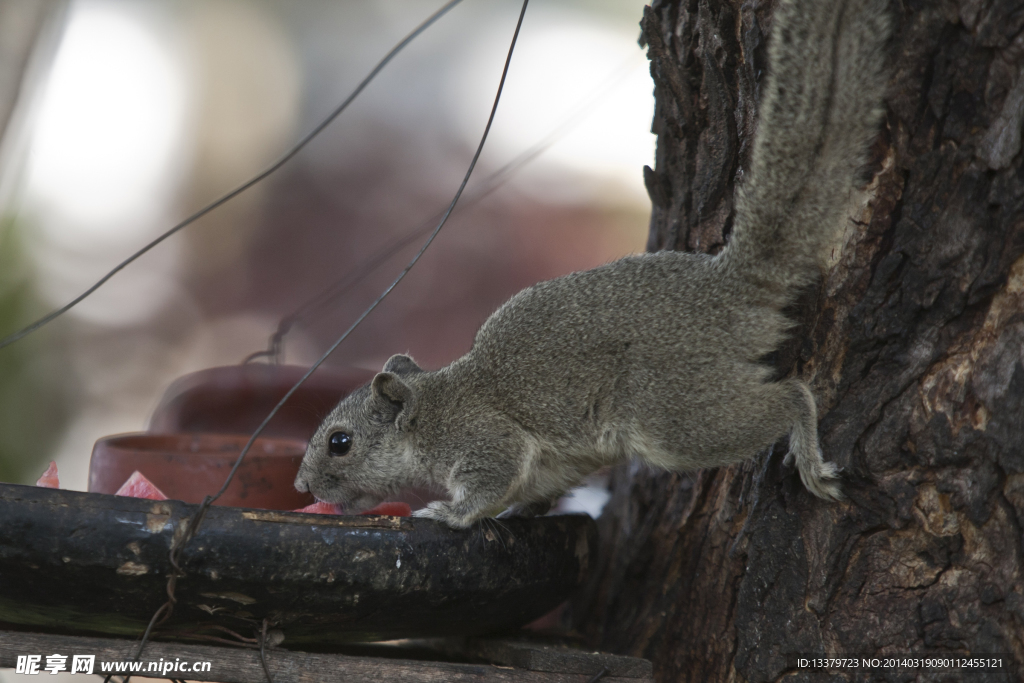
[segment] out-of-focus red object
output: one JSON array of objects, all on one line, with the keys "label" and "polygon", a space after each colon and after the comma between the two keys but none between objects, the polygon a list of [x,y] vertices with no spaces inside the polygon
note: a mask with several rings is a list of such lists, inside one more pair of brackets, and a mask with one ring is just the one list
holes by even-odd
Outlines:
[{"label": "out-of-focus red object", "polygon": [[137,469],[124,483],[117,491],[115,495],[156,500],[165,500],[169,498],[140,472]]},{"label": "out-of-focus red object", "polygon": [[[404,502],[383,502],[373,508],[359,514],[364,515],[402,516],[406,517],[411,516],[412,512],[409,504]],[[297,512],[319,514],[331,514],[338,515],[345,514],[341,505],[317,501],[316,503],[294,511]]]},{"label": "out-of-focus red object", "polygon": [[59,483],[58,471],[55,461],[51,461],[49,466],[36,482],[36,486],[58,489],[60,488]]},{"label": "out-of-focus red object", "polygon": [[[148,432],[161,434],[186,433],[251,434],[276,405],[309,368],[303,366],[252,363],[210,368],[179,377],[169,386],[150,420]],[[294,393],[262,432],[262,436],[303,439],[308,441],[319,425],[341,399],[373,378],[375,372],[357,368],[338,369],[321,367]]]},{"label": "out-of-focus red object", "polygon": [[[95,443],[89,473],[88,491],[113,494],[138,469],[169,498],[199,504],[204,497],[219,490],[248,439],[249,435],[133,433],[106,437]],[[293,510],[314,502],[313,495],[296,491],[293,483],[305,451],[305,442],[293,439],[259,438],[254,443],[225,493],[216,501],[217,505],[283,510]]]}]

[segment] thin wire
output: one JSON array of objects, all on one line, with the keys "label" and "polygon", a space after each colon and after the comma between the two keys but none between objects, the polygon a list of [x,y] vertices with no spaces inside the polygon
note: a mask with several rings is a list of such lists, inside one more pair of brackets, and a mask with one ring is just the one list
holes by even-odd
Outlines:
[{"label": "thin wire", "polygon": [[225,492],[254,442],[285,403],[312,374],[404,278],[420,259],[447,221],[459,200],[474,170],[488,136],[501,96],[514,50],[529,0],[524,0],[505,62],[495,98],[483,133],[468,169],[456,193],[437,226],[413,258],[399,275],[384,291],[331,346],[290,389],[256,429],[240,453],[222,486],[213,496],[207,495],[190,521],[184,533],[172,543],[169,560],[172,568],[169,574],[167,589],[169,598],[152,617],[135,658],[139,657],[153,627],[167,621],[173,612],[176,599],[174,594],[177,578],[184,575],[179,563],[180,554],[185,546],[197,532],[211,504]]},{"label": "thin wire", "polygon": [[[441,215],[437,214],[431,221],[385,246],[360,265],[359,269],[347,274],[302,304],[292,312],[281,318],[275,331],[269,339],[266,348],[252,353],[245,357],[241,363],[246,364],[260,358],[269,358],[272,363],[277,363],[282,355],[284,339],[297,324],[303,323],[308,316],[328,306],[363,280],[394,255],[430,231],[431,227]],[[533,145],[519,154],[485,179],[482,187],[471,193],[460,205],[459,209],[463,211],[477,204],[500,188],[519,170],[537,158],[594,111],[593,105],[607,97],[635,68],[634,59],[630,58],[621,64],[596,88],[573,108],[565,118],[546,135]]]},{"label": "thin wire", "polygon": [[261,663],[268,683],[273,683],[273,679],[267,662],[265,648],[268,621],[265,617],[262,624],[262,630],[259,639],[259,650]]},{"label": "thin wire", "polygon": [[[254,442],[285,403],[313,373],[350,335],[361,323],[390,293],[404,278],[416,264],[435,239],[450,216],[463,192],[476,165],[489,133],[500,99],[514,49],[529,0],[524,0],[494,101],[483,134],[467,171],[455,195],[434,230],[412,259],[398,276],[335,342],[328,349],[290,389],[260,424],[245,445],[223,485],[215,495],[206,497],[201,507],[208,507],[207,500],[211,503],[220,497],[227,489],[242,461]],[[206,513],[202,508],[196,517]]]},{"label": "thin wire", "polygon": [[291,159],[348,107],[351,103],[393,58],[413,40],[462,0],[451,0],[423,22],[387,53],[384,57],[358,85],[343,102],[280,158],[263,171],[193,214],[156,238],[117,265],[94,284],[70,302],[18,331],[0,340],[0,350],[32,333],[65,313],[94,292],[128,265],[168,238],[261,181],[276,171]]}]

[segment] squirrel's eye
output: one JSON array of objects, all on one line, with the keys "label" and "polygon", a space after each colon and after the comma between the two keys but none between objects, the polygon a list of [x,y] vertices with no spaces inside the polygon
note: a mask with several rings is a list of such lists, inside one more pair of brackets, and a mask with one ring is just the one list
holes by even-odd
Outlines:
[{"label": "squirrel's eye", "polygon": [[352,436],[345,432],[339,431],[331,434],[328,443],[328,449],[331,456],[344,456],[350,451],[352,444]]}]

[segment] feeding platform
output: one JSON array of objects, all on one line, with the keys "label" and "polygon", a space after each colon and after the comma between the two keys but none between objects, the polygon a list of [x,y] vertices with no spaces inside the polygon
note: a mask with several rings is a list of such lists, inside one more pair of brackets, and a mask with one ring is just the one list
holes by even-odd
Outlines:
[{"label": "feeding platform", "polygon": [[[185,575],[176,582],[177,603],[172,618],[155,632],[156,639],[201,642],[229,630],[250,637],[266,621],[284,635],[284,648],[327,650],[344,643],[402,638],[477,635],[518,628],[556,607],[583,581],[594,560],[597,545],[596,526],[589,517],[573,515],[479,524],[468,530],[452,530],[437,522],[413,518],[335,516],[211,506],[197,535],[184,547],[180,563]],[[139,637],[156,610],[166,601],[171,540],[182,531],[199,506],[172,500],[157,501],[0,483],[0,627],[81,636]]]}]

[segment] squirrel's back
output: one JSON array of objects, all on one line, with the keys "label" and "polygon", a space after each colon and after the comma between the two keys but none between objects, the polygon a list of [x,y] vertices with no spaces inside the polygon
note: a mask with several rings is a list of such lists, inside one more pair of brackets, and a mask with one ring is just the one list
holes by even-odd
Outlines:
[{"label": "squirrel's back", "polygon": [[[475,357],[497,363],[524,363],[572,355],[575,369],[593,363],[603,347],[608,353],[617,348],[650,349],[647,360],[653,363],[674,358],[698,357],[713,349],[718,353],[734,354],[751,361],[776,347],[785,321],[777,312],[749,302],[717,260],[709,255],[678,252],[660,252],[631,256],[591,270],[574,273],[534,285],[514,296],[489,318],[479,330],[472,350]],[[749,344],[749,354],[742,349]]]}]

